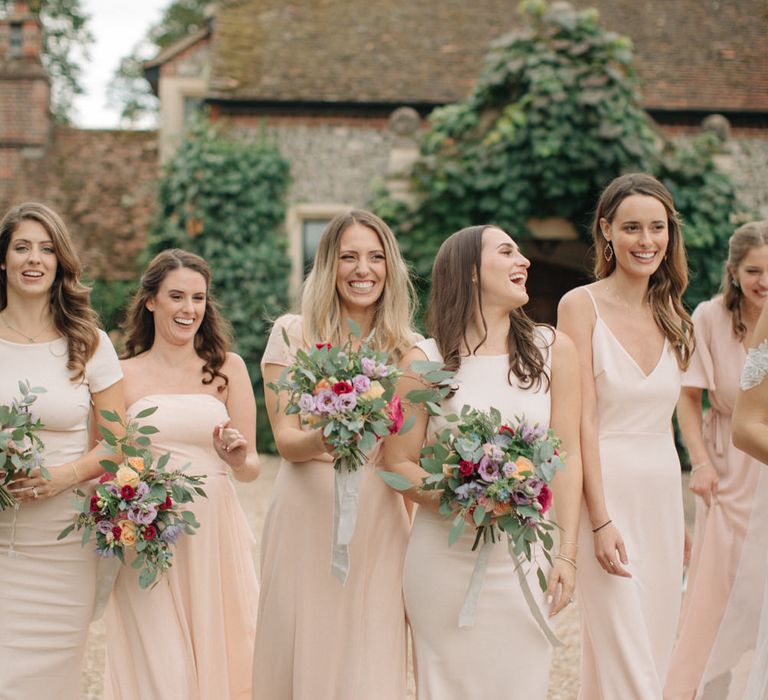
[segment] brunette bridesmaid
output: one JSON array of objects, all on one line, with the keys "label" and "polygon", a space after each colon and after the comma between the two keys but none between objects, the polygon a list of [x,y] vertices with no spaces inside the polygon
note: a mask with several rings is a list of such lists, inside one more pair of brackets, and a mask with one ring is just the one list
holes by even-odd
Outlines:
[{"label": "brunette bridesmaid", "polygon": [[598,281],[567,293],[560,302],[557,325],[573,338],[581,359],[583,409],[581,425],[585,504],[582,514],[578,584],[581,618],[581,699],[585,700],[660,700],[677,630],[684,554],[684,525],[679,461],[675,447],[671,419],[679,396],[682,371],[688,366],[693,348],[692,323],[680,300],[687,283],[687,265],[678,216],[670,193],[659,181],[647,174],[626,174],[609,183],[599,199],[592,230],[596,252],[595,275]]}]

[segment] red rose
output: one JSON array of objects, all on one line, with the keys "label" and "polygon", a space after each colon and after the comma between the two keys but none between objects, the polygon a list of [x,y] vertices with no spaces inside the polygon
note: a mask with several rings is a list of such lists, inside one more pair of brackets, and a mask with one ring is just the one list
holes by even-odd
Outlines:
[{"label": "red rose", "polygon": [[99,512],[100,508],[98,504],[99,498],[97,495],[92,495],[90,498],[90,504],[89,509],[91,513]]},{"label": "red rose", "polygon": [[115,476],[115,474],[109,472],[105,472],[99,479],[99,483],[102,484],[106,483],[106,482],[114,480]]},{"label": "red rose", "polygon": [[474,473],[476,466],[474,463],[465,460],[461,460],[459,464],[459,471],[462,476],[466,477],[471,475]]},{"label": "red rose", "polygon": [[551,506],[553,501],[553,496],[552,492],[546,484],[541,487],[542,488],[537,498],[538,501],[541,506],[541,512],[545,514]]},{"label": "red rose", "polygon": [[112,529],[112,534],[115,540],[119,541],[122,534],[122,529],[118,526],[114,526]]},{"label": "red rose", "polygon": [[502,425],[499,429],[499,434],[502,435],[506,433],[510,436],[508,437],[514,437],[515,433],[514,429],[507,425]]},{"label": "red rose", "polygon": [[332,391],[337,395],[349,393],[353,391],[353,388],[351,383],[344,381],[339,381],[332,385]]},{"label": "red rose", "polygon": [[386,412],[391,421],[391,424],[389,428],[389,433],[392,434],[398,433],[402,426],[404,421],[401,401],[399,396],[395,393],[386,408]]},{"label": "red rose", "polygon": [[162,510],[167,510],[171,508],[172,506],[172,501],[170,496],[167,496],[165,502],[161,504],[160,504],[159,508]]},{"label": "red rose", "polygon": [[151,541],[156,537],[157,531],[154,525],[147,525],[144,529],[143,533],[145,541]]},{"label": "red rose", "polygon": [[124,500],[129,500],[133,499],[136,493],[135,489],[131,485],[126,484],[126,485],[122,487],[120,492],[121,496]]},{"label": "red rose", "polygon": [[330,350],[332,347],[331,343],[327,342],[325,343],[316,343],[316,347],[317,349],[321,349],[326,348],[324,349]]}]

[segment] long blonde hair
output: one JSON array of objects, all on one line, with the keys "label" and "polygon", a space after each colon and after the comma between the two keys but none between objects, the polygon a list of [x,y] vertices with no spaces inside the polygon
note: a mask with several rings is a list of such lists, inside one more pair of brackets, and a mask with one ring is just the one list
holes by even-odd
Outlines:
[{"label": "long blonde hair", "polygon": [[603,279],[611,275],[616,269],[616,255],[605,255],[610,244],[602,234],[600,222],[603,218],[611,223],[621,202],[631,195],[641,195],[653,197],[664,205],[668,220],[668,243],[666,252],[659,267],[650,277],[647,296],[655,321],[670,343],[677,357],[678,364],[682,370],[687,368],[694,346],[692,321],[682,302],[682,296],[688,284],[687,257],[682,236],[681,223],[670,191],[653,176],[643,173],[632,173],[617,177],[603,190],[596,208],[592,229],[595,252],[594,274],[597,279]]},{"label": "long blonde hair", "polygon": [[378,349],[386,351],[395,362],[412,346],[416,338],[412,322],[415,309],[413,288],[409,273],[393,233],[384,221],[374,214],[363,210],[355,210],[338,215],[328,223],[320,239],[312,268],[304,284],[301,301],[304,339],[308,344],[319,342],[340,343],[347,339],[342,338],[342,310],[336,287],[336,281],[341,237],[345,230],[354,223],[363,226],[374,232],[380,240],[385,255],[387,273],[383,291],[376,305],[372,325],[375,332],[373,342]]},{"label": "long blonde hair", "polygon": [[736,271],[748,253],[754,248],[768,245],[768,220],[750,222],[743,225],[736,230],[729,239],[729,254],[726,262],[720,291],[723,296],[723,302],[731,316],[733,331],[739,342],[743,340],[747,332],[747,328],[742,319],[742,301],[744,296],[735,275]]},{"label": "long blonde hair", "polygon": [[[50,304],[54,327],[67,340],[68,352],[67,368],[73,373],[72,382],[79,381],[84,377],[86,364],[98,347],[98,318],[90,304],[90,289],[80,282],[82,266],[64,222],[57,213],[45,205],[33,201],[13,206],[5,215],[0,223],[0,261],[5,261],[12,235],[24,220],[35,221],[43,227],[53,242],[57,263],[56,275],[50,290]],[[7,306],[7,275],[5,270],[0,270],[0,311]]]}]

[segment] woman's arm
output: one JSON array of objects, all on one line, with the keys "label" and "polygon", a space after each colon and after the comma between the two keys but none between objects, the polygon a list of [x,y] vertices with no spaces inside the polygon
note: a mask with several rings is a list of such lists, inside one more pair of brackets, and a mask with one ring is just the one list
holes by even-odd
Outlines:
[{"label": "woman's arm", "polygon": [[554,559],[547,592],[548,598],[553,601],[550,616],[555,615],[570,602],[575,586],[575,567],[568,561],[576,561],[578,533],[583,484],[582,475],[580,438],[581,390],[578,354],[572,341],[563,332],[558,332],[552,350],[551,381],[550,393],[551,399],[551,413],[550,426],[561,440],[566,468],[556,474],[551,483],[557,522],[561,530],[559,552],[563,559]]},{"label": "woman's arm", "polygon": [[677,406],[677,416],[682,438],[690,457],[693,468],[690,480],[689,488],[692,492],[701,497],[708,507],[716,496],[719,476],[710,462],[703,436],[702,425],[702,412],[701,408],[702,388],[683,386]]},{"label": "woman's arm", "polygon": [[228,353],[222,371],[228,378],[226,405],[229,418],[214,428],[213,435],[214,448],[221,459],[229,465],[235,478],[240,481],[248,482],[257,478],[260,472],[259,459],[256,447],[256,405],[252,387],[246,365],[240,356],[234,353]]},{"label": "woman's arm", "polygon": [[[415,420],[413,427],[404,434],[391,435],[384,440],[383,453],[381,463],[384,470],[395,472],[407,478],[413,486],[401,493],[412,501],[435,510],[439,509],[440,491],[420,491],[423,479],[429,475],[419,464],[421,450],[426,438],[429,416],[423,404],[413,405],[403,400],[404,421],[413,416]],[[413,348],[401,359],[400,366],[404,371],[397,384],[396,392],[403,398],[411,391],[424,388],[424,380],[408,370],[412,362],[426,360],[424,353],[419,348]]]},{"label": "woman's arm", "polygon": [[628,577],[632,576],[621,564],[629,564],[622,537],[611,521],[605,501],[599,453],[597,407],[592,358],[592,337],[595,321],[594,311],[585,290],[577,289],[565,294],[558,307],[558,327],[572,339],[578,355],[582,400],[581,425],[580,433],[585,503],[593,530],[599,528],[594,537],[595,556],[607,573]]},{"label": "woman's arm", "polygon": [[[49,481],[40,475],[39,469],[32,470],[29,476],[13,481],[13,494],[21,501],[27,501],[52,497],[83,482],[100,476],[104,471],[100,464],[102,460],[117,461],[117,456],[100,444],[97,445],[75,460],[61,465],[46,465],[51,477]],[[107,388],[91,395],[96,426],[101,425],[107,428],[119,438],[122,434],[122,428],[117,424],[105,420],[100,412],[105,411],[114,412],[124,419],[125,415],[125,407],[123,389],[123,381],[120,380]]]},{"label": "woman's arm", "polygon": [[[763,376],[758,378],[760,383],[738,393],[733,415],[733,444],[739,449],[747,453],[756,459],[764,463],[768,463],[768,383]],[[764,341],[768,340],[768,304],[763,309],[750,343],[751,348],[758,348]],[[768,358],[762,358],[762,363],[759,356],[752,355],[746,362],[753,363],[758,360],[759,364],[768,365]],[[763,349],[750,352],[768,353]]]},{"label": "woman's arm", "polygon": [[315,460],[330,451],[323,438],[320,428],[308,431],[301,428],[298,414],[285,415],[285,410],[288,400],[288,393],[281,393],[279,397],[267,384],[278,381],[284,366],[273,364],[265,364],[262,371],[266,407],[278,451],[283,458],[290,462],[299,463]]}]

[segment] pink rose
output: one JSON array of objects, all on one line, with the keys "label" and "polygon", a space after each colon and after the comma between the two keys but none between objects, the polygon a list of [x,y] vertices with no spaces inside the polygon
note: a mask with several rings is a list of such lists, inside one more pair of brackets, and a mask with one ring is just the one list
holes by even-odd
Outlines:
[{"label": "pink rose", "polygon": [[546,484],[544,484],[537,498],[538,501],[541,506],[541,512],[545,514],[551,506],[553,501],[553,496],[552,492]]},{"label": "pink rose", "polygon": [[402,426],[404,421],[401,401],[399,396],[395,393],[386,408],[386,412],[392,422],[389,428],[389,433],[392,434],[398,433]]}]

